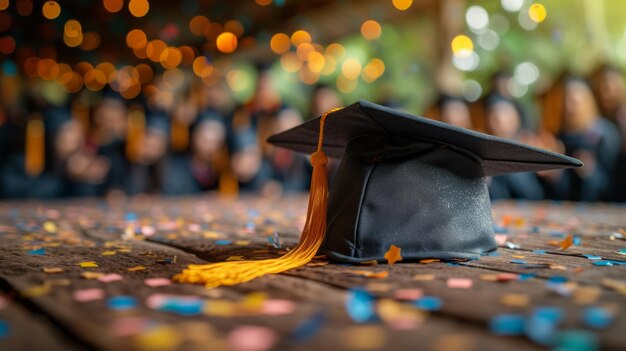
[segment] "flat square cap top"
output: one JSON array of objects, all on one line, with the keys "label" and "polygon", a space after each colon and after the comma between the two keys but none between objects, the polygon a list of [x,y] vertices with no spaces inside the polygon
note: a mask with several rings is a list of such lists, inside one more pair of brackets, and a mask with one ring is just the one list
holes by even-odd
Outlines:
[{"label": "flat square cap top", "polygon": [[[495,175],[516,172],[530,172],[583,166],[579,160],[567,156],[533,147],[511,140],[497,137],[449,125],[444,123],[413,115],[365,101],[360,101],[340,110],[329,114],[326,119],[324,133],[323,149],[330,157],[341,158],[348,142],[356,138],[371,136],[381,136],[400,137],[428,141],[450,147],[464,153],[468,153],[481,160],[486,175]],[[316,150],[319,134],[320,116],[268,139],[274,145],[305,153],[311,153]]]}]

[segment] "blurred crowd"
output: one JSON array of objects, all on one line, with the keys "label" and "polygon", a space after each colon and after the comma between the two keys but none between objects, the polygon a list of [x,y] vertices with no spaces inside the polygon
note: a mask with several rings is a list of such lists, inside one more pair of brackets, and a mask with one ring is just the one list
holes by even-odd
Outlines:
[{"label": "blurred crowd", "polygon": [[[304,115],[283,102],[272,85],[270,71],[260,67],[255,93],[246,103],[238,105],[233,102],[227,85],[220,81],[211,85],[193,84],[180,91],[168,110],[143,99],[126,100],[113,91],[102,91],[97,100],[86,102],[78,94],[61,106],[51,104],[28,89],[22,89],[9,99],[5,95],[0,113],[0,198],[42,198],[102,196],[112,193],[186,195],[215,190],[227,194],[258,192],[270,196],[308,190],[311,169],[306,156],[272,146],[265,141],[268,136],[288,129],[343,103],[334,88],[321,85],[314,88],[310,97],[310,111]],[[479,101],[470,104],[460,97],[444,94],[423,114],[427,117],[573,156],[584,162],[585,166],[579,169],[505,175],[489,178],[490,195],[495,199],[544,199],[586,201],[626,201],[626,88],[622,71],[604,65],[586,78],[565,74],[547,91],[529,104],[518,101],[508,93],[506,81],[511,78],[503,73],[493,77],[491,92]],[[329,164],[329,172],[336,170],[337,162]],[[386,102],[396,109],[403,106]]]}]

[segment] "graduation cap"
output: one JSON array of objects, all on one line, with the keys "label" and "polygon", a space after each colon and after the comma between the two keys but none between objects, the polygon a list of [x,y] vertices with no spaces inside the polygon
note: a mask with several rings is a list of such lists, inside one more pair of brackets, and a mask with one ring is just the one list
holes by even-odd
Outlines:
[{"label": "graduation cap", "polygon": [[[285,256],[272,260],[232,265],[225,263],[191,267],[181,276],[176,276],[181,281],[201,281],[209,286],[235,284],[269,273],[276,273],[305,264],[320,250],[334,260],[353,263],[372,260],[383,261],[391,245],[399,246],[403,260],[470,258],[475,258],[496,249],[486,177],[513,172],[526,172],[582,166],[581,162],[573,158],[528,146],[514,141],[487,135],[416,116],[364,101],[360,101],[343,109],[331,112],[267,139],[270,143],[297,151],[312,153],[313,173],[306,224],[299,244]],[[328,202],[326,196],[325,154],[342,159]]]}]

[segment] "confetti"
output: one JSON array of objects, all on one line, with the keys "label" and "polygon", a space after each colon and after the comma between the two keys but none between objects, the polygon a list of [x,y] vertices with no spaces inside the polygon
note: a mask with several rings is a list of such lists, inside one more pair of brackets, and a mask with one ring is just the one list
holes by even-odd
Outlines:
[{"label": "confetti", "polygon": [[111,256],[116,254],[118,252],[116,251],[105,251],[100,254],[103,256]]},{"label": "confetti", "polygon": [[61,268],[55,267],[45,267],[42,269],[44,273],[53,274],[59,273],[63,273],[65,271]]},{"label": "confetti", "polygon": [[232,243],[232,241],[230,240],[216,240],[215,243],[217,245],[228,245]]},{"label": "confetti", "polygon": [[37,249],[34,249],[27,252],[30,255],[45,255],[45,248],[41,248]]},{"label": "confetti", "polygon": [[157,295],[153,300],[148,303],[150,307],[160,311],[176,313],[184,316],[188,316],[201,314],[205,306],[205,301],[197,296],[184,296],[162,295]]},{"label": "confetti", "polygon": [[517,259],[513,259],[509,262],[515,264],[527,264],[527,262],[523,260]]},{"label": "confetti", "polygon": [[580,351],[596,351],[600,349],[598,338],[594,333],[588,331],[582,330],[565,330],[560,333],[558,337],[558,343],[554,349],[557,350]]},{"label": "confetti", "polygon": [[594,286],[589,286],[585,287],[578,287],[575,291],[574,289],[573,299],[575,303],[583,305],[593,304],[598,300],[602,292],[601,288]]},{"label": "confetti", "polygon": [[174,328],[167,326],[157,326],[139,334],[134,337],[134,342],[138,347],[139,349],[148,350],[170,350],[177,349],[182,342],[180,335]]},{"label": "confetti", "polygon": [[102,282],[107,283],[123,280],[123,278],[121,275],[117,274],[105,274],[107,275],[103,275],[97,278],[96,279]]},{"label": "confetti", "polygon": [[447,281],[447,286],[448,288],[457,289],[468,289],[472,287],[474,282],[470,279],[464,278],[449,278]]},{"label": "confetti", "polygon": [[574,237],[573,235],[569,235],[566,239],[558,243],[558,246],[562,249],[560,250],[565,250],[574,244],[573,239],[574,241]]},{"label": "confetti", "polygon": [[301,323],[293,330],[292,335],[293,340],[297,342],[302,342],[307,341],[313,338],[322,328],[325,323],[326,319],[326,314],[323,312],[316,312],[303,322]]},{"label": "confetti", "polygon": [[10,334],[10,329],[9,324],[5,321],[4,320],[0,320],[0,339],[8,337]]},{"label": "confetti", "polygon": [[402,260],[401,253],[401,248],[397,247],[396,246],[392,244],[387,252],[385,253],[384,258],[387,260],[388,264],[392,265],[396,262]]},{"label": "confetti", "polygon": [[150,322],[147,319],[142,317],[127,317],[123,318],[114,319],[110,329],[113,335],[117,337],[123,337],[135,335],[142,333]]},{"label": "confetti", "polygon": [[504,294],[501,298],[501,303],[506,306],[515,307],[526,307],[530,305],[530,298],[527,294],[507,293],[509,294]]},{"label": "confetti", "polygon": [[30,298],[35,297],[41,296],[47,294],[51,291],[51,286],[48,284],[41,284],[43,285],[38,285],[30,287],[22,291],[21,294],[24,297]]},{"label": "confetti", "polygon": [[242,261],[244,260],[244,256],[231,256],[227,258],[226,261]]},{"label": "confetti", "polygon": [[348,273],[365,277],[370,278],[380,278],[380,279],[388,277],[389,273],[388,271],[372,272],[373,271],[359,270],[351,270],[346,272],[348,272]]},{"label": "confetti", "polygon": [[81,275],[84,279],[96,279],[101,277],[104,276],[104,273],[96,272],[82,272]]},{"label": "confetti", "polygon": [[622,248],[618,251],[616,252],[621,255],[626,255],[626,248]]},{"label": "confetti", "polygon": [[508,235],[504,234],[495,234],[495,240],[498,246],[504,246],[508,238]]},{"label": "confetti", "polygon": [[284,315],[293,313],[295,309],[295,304],[293,301],[280,299],[269,299],[264,301],[263,301],[261,310],[263,314],[273,316]]},{"label": "confetti", "polygon": [[440,262],[440,260],[438,259],[423,259],[419,261],[421,265],[422,264],[427,264],[431,263]]},{"label": "confetti", "polygon": [[420,309],[422,310],[429,311],[437,311],[441,309],[443,305],[443,303],[441,299],[437,297],[431,296],[425,296],[415,301],[415,306]]},{"label": "confetti", "polygon": [[238,327],[229,333],[228,340],[231,347],[236,351],[263,351],[271,349],[274,346],[278,339],[277,334],[272,330],[266,327],[246,325]]},{"label": "confetti", "polygon": [[415,300],[421,298],[423,295],[423,291],[420,289],[399,289],[394,292],[394,297],[399,300]]},{"label": "confetti", "polygon": [[91,288],[89,289],[83,289],[74,291],[72,295],[74,299],[79,302],[88,302],[103,299],[105,295],[104,290],[97,288]]},{"label": "confetti", "polygon": [[590,260],[598,260],[603,259],[601,258],[603,257],[589,254],[582,254],[582,256],[583,256]]},{"label": "confetti", "polygon": [[137,302],[135,298],[131,296],[116,296],[108,299],[107,303],[108,307],[112,310],[118,311],[122,311],[132,309],[137,306]]},{"label": "confetti", "polygon": [[83,262],[79,262],[77,265],[83,268],[97,268],[99,267],[97,263],[93,261],[87,261]]},{"label": "confetti", "polygon": [[412,279],[415,281],[431,281],[435,279],[435,275],[431,274],[416,274],[418,275],[414,275]]},{"label": "confetti", "polygon": [[43,225],[44,230],[48,232],[49,233],[56,233],[57,231],[57,227],[55,223],[54,222],[46,221]]},{"label": "confetti", "polygon": [[375,317],[375,301],[374,297],[364,290],[360,289],[353,289],[349,291],[347,300],[345,306],[348,314],[354,322],[361,323],[367,322]]},{"label": "confetti", "polygon": [[144,280],[144,284],[150,287],[159,287],[171,285],[171,280],[167,278],[149,278]]},{"label": "confetti", "polygon": [[492,333],[498,335],[511,336],[522,335],[524,331],[524,318],[522,315],[512,314],[500,314],[490,319],[489,324],[489,328]]},{"label": "confetti", "polygon": [[538,250],[534,250],[531,252],[535,254],[539,254],[543,255],[547,253],[546,252],[545,250],[541,250],[537,249]]},{"label": "confetti", "polygon": [[602,307],[587,307],[583,312],[583,321],[585,325],[591,328],[596,329],[603,329],[609,327],[613,322],[614,315],[608,310]]},{"label": "confetti", "polygon": [[148,269],[144,266],[135,266],[127,268],[127,272],[128,271],[132,272],[144,270]]},{"label": "confetti", "polygon": [[342,343],[345,348],[355,350],[381,350],[387,341],[387,335],[384,329],[378,326],[371,325],[369,326],[357,326],[349,327],[342,331]]}]

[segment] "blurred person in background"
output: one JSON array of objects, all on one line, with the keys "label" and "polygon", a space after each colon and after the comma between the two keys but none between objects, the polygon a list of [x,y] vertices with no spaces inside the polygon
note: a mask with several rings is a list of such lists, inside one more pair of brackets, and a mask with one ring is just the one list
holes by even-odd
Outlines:
[{"label": "blurred person in background", "polygon": [[268,161],[264,159],[257,132],[251,128],[237,130],[233,135],[231,142],[231,167],[235,176],[238,181],[238,188],[241,193],[261,192],[265,195],[273,195],[272,191],[279,191],[272,180],[272,168]]},{"label": "blurred person in background", "polygon": [[307,118],[314,118],[322,115],[326,112],[334,108],[342,107],[343,105],[341,100],[336,90],[327,85],[321,84],[317,84],[313,89],[311,100],[310,109],[310,114]]},{"label": "blurred person in background", "polygon": [[619,133],[613,124],[606,119],[601,117],[592,92],[586,81],[577,77],[569,77],[564,82],[564,105],[560,131],[558,137],[564,145],[566,154],[581,160],[585,165],[580,168],[563,170],[559,178],[555,180],[551,186],[551,192],[554,198],[565,200],[596,201],[610,198],[612,175],[615,169],[621,147],[621,142]]},{"label": "blurred person in background", "polygon": [[[498,94],[493,94],[486,99],[486,124],[489,134],[508,139],[516,140],[524,142],[528,138],[530,133],[527,131],[524,117],[513,100]],[[516,173],[491,177],[488,186],[491,199],[504,199],[511,198],[516,199],[539,200],[544,199],[544,189],[534,173]]]},{"label": "blurred person in background", "polygon": [[161,188],[162,193],[169,195],[188,195],[217,189],[222,165],[226,156],[226,128],[222,115],[205,113],[197,120],[192,129],[189,153],[169,155],[164,164]]},{"label": "blurred person in background", "polygon": [[442,93],[433,106],[426,112],[426,116],[457,127],[472,129],[472,123],[470,110],[465,100],[461,97],[445,94]]},{"label": "blurred person in background", "polygon": [[622,202],[626,201],[626,96],[626,87],[623,74],[620,70],[615,67],[608,65],[603,65],[594,72],[591,76],[592,87],[602,115],[611,121],[617,128],[620,134],[622,143],[622,147],[618,161],[613,174],[611,196],[607,199]]}]

